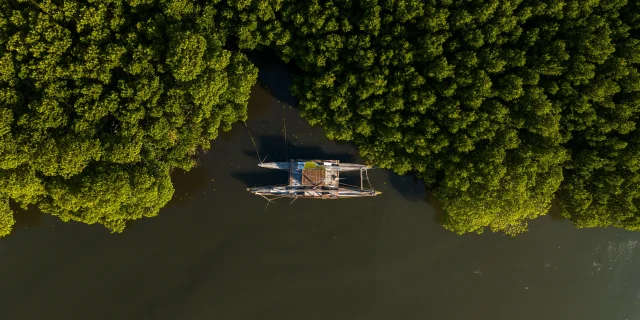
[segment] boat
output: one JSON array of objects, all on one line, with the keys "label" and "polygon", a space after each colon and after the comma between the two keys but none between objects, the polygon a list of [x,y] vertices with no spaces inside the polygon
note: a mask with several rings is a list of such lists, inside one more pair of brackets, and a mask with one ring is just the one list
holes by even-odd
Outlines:
[{"label": "boat", "polygon": [[[369,181],[367,171],[371,166],[349,163],[342,163],[338,160],[292,160],[284,162],[272,162],[258,164],[263,168],[288,171],[289,175],[287,184],[247,188],[250,193],[264,197],[270,200],[283,197],[294,198],[333,199],[362,197],[375,196],[381,194],[381,192],[374,190]],[[340,172],[357,172],[359,171],[360,175],[360,186],[348,185],[340,182]],[[369,183],[366,189],[364,185],[365,180]]]}]

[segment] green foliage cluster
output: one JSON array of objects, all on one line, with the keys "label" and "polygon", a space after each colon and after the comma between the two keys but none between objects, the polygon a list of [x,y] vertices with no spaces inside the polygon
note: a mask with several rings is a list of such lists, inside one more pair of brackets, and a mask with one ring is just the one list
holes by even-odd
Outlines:
[{"label": "green foliage cluster", "polygon": [[458,233],[480,232],[487,227],[512,235],[526,230],[527,221],[547,212],[556,193],[563,213],[581,226],[601,226],[614,225],[632,229],[640,229],[640,134],[636,126],[640,109],[640,11],[637,2],[624,0],[327,0],[305,1],[283,0],[248,0],[237,3],[235,9],[242,18],[235,22],[240,47],[271,46],[287,61],[292,60],[305,71],[293,89],[300,101],[302,113],[310,123],[322,125],[331,139],[355,142],[367,161],[400,173],[415,171],[433,190],[446,212],[445,227]]},{"label": "green foliage cluster", "polygon": [[10,233],[13,226],[15,222],[13,215],[9,206],[9,200],[6,196],[0,199],[0,237],[6,236]]},{"label": "green foliage cluster", "polygon": [[171,198],[173,191],[169,175],[172,168],[190,169],[194,164],[197,150],[208,148],[210,140],[216,137],[219,129],[228,129],[234,122],[245,119],[249,92],[258,72],[242,53],[233,53],[225,49],[226,34],[222,25],[227,20],[212,3],[183,0],[6,0],[0,2],[0,236],[9,233],[14,220],[9,201],[24,206],[35,204],[43,211],[65,220],[102,224],[114,231],[123,230],[126,221],[155,215]]},{"label": "green foliage cluster", "polygon": [[[616,226],[631,230],[640,230],[640,130],[637,126],[640,110],[640,3],[630,0],[628,5],[603,17],[592,18],[594,24],[608,26],[588,40],[587,44],[601,46],[607,54],[592,57],[593,63],[583,65],[580,70],[585,74],[581,84],[582,91],[565,95],[563,103],[569,105],[564,114],[564,127],[573,134],[567,146],[572,153],[572,157],[565,167],[565,180],[560,190],[560,206],[564,214],[571,218],[579,227]],[[597,38],[604,39],[598,42],[593,41]]]}]

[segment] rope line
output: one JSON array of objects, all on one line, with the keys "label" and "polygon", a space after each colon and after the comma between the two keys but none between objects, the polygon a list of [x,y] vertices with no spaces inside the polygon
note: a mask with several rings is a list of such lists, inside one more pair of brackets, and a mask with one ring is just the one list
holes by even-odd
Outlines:
[{"label": "rope line", "polygon": [[[345,186],[359,189],[361,188],[359,186],[347,184],[345,183],[341,183],[340,186]],[[373,190],[373,188],[369,188],[365,189],[360,189],[366,191],[371,190]]]},{"label": "rope line", "polygon": [[[254,139],[253,134],[252,135],[250,128],[249,130],[247,123],[246,125],[246,121],[243,121],[244,125],[249,133],[250,137],[255,149],[258,159],[261,164],[263,163],[263,161],[259,154],[257,146]],[[266,160],[266,155],[265,158]]]},{"label": "rope line", "polygon": [[285,104],[283,104],[283,120],[284,132],[285,150],[285,155],[287,160],[289,160],[288,155],[288,147],[287,138],[286,123]]}]

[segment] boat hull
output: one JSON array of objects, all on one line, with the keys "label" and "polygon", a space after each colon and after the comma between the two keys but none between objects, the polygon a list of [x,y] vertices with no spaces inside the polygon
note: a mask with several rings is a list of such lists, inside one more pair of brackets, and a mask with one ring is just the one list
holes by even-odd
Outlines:
[{"label": "boat hull", "polygon": [[367,165],[348,163],[338,163],[324,162],[321,160],[293,160],[295,161],[281,162],[276,162],[262,163],[257,166],[268,169],[285,170],[290,170],[292,167],[292,163],[294,165],[298,163],[313,162],[318,164],[316,166],[326,168],[332,170],[344,172],[347,171],[357,171],[369,169],[373,168]]},{"label": "boat hull", "polygon": [[[348,198],[374,196],[381,194],[371,187],[364,189],[365,175],[367,183],[369,182],[366,173],[371,167],[366,165],[349,163],[342,163],[338,160],[292,160],[285,162],[272,162],[259,164],[260,167],[271,169],[288,171],[289,175],[287,185],[270,185],[246,189],[251,193],[268,198],[278,198],[282,197],[297,198],[330,199]],[[353,186],[340,183],[340,173],[349,171],[355,171],[360,173],[360,188]]]},{"label": "boat hull", "polygon": [[370,189],[363,190],[355,188],[310,188],[302,186],[301,187],[281,186],[265,186],[263,187],[247,188],[248,191],[254,194],[264,196],[296,198],[325,199],[330,199],[349,198],[373,196],[379,195],[381,192]]}]

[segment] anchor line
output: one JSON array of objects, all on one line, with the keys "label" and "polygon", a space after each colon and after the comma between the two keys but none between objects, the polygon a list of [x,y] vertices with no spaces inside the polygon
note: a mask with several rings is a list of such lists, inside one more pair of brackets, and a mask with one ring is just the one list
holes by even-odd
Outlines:
[{"label": "anchor line", "polygon": [[[261,164],[263,163],[263,161],[259,154],[257,146],[254,139],[253,134],[252,135],[250,128],[249,130],[247,123],[246,125],[246,121],[243,121],[244,125],[248,132],[250,136],[252,142],[254,146],[258,159]],[[266,155],[265,158],[266,160]]]},{"label": "anchor line", "polygon": [[370,181],[369,177],[368,176],[368,170],[366,169],[364,170],[365,172],[367,183],[368,183],[370,188],[372,189],[370,190],[374,190],[374,188]]},{"label": "anchor line", "polygon": [[288,145],[287,140],[286,121],[285,106],[283,103],[283,119],[284,133],[285,151],[285,155],[287,160],[289,160],[288,155]]}]

